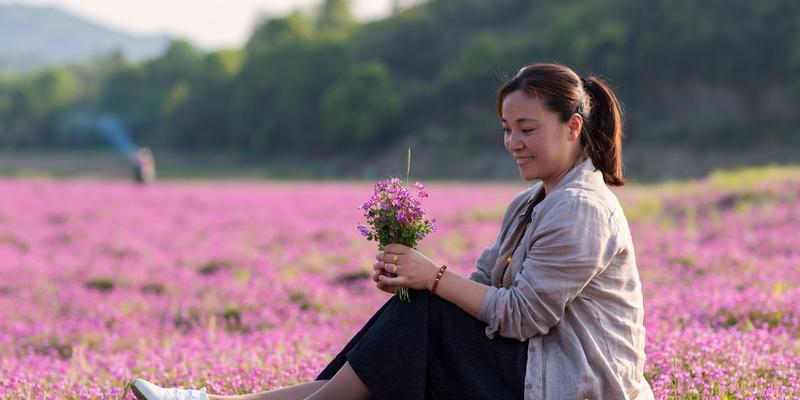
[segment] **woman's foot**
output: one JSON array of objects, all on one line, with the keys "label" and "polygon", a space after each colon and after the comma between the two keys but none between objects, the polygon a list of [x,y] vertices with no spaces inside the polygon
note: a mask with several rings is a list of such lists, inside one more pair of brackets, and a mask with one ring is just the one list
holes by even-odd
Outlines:
[{"label": "woman's foot", "polygon": [[130,386],[134,394],[138,400],[208,400],[208,394],[203,390],[191,390],[175,388],[163,388],[143,379],[136,379]]}]

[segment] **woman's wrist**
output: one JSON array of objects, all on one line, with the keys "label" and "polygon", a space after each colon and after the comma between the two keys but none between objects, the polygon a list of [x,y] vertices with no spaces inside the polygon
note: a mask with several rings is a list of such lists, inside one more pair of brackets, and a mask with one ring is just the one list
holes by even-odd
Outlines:
[{"label": "woman's wrist", "polygon": [[441,280],[444,275],[446,268],[447,270],[447,266],[448,265],[444,264],[437,270],[437,273],[433,281],[429,287],[429,290],[431,294],[435,294],[437,287]]},{"label": "woman's wrist", "polygon": [[428,277],[426,281],[426,284],[424,289],[426,289],[430,291],[437,275],[440,267],[440,265],[437,265],[432,263],[430,264],[431,266],[429,274],[428,272]]}]

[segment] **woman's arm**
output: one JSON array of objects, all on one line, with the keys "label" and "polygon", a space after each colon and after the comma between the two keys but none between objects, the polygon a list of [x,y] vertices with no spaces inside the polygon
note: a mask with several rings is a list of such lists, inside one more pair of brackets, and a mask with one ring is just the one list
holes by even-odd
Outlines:
[{"label": "woman's arm", "polygon": [[533,336],[547,334],[550,329],[560,321],[568,304],[579,295],[594,277],[608,266],[618,251],[618,239],[611,215],[598,204],[588,198],[574,197],[556,206],[544,216],[528,249],[522,271],[516,275],[513,286],[506,288],[490,287],[477,318],[488,324],[486,335],[491,338],[498,333],[504,337],[525,340]]},{"label": "woman's arm", "polygon": [[[430,290],[441,266],[434,262],[423,254],[416,250],[400,244],[389,244],[384,247],[384,251],[378,252],[376,256],[377,261],[374,266],[375,272],[374,279],[379,289],[392,293],[400,286],[415,289]],[[455,304],[468,313],[477,318],[480,312],[481,304],[489,286],[469,279],[451,271],[446,270],[440,280],[436,291],[437,295]],[[385,276],[385,272],[397,274],[396,277]]]},{"label": "woman's arm", "polygon": [[449,301],[474,317],[477,318],[480,312],[481,304],[489,288],[489,286],[469,279],[446,269],[438,284],[435,294],[444,299]]},{"label": "woman's arm", "polygon": [[[487,324],[487,337],[492,338],[497,334],[522,341],[534,336],[545,334],[560,321],[566,307],[594,277],[608,266],[618,250],[618,237],[610,214],[592,200],[582,197],[573,197],[556,206],[544,216],[527,251],[522,271],[515,276],[513,286],[506,288],[498,288],[470,280],[447,270],[440,280],[436,294]],[[377,255],[376,272],[388,271],[398,275],[394,278],[378,274],[377,286],[384,290],[396,286],[430,290],[440,266],[416,250],[399,244],[389,244]]]},{"label": "woman's arm", "polygon": [[[513,219],[524,202],[530,198],[532,192],[536,190],[538,186],[534,186],[518,193],[504,211],[500,230],[492,246],[485,248],[481,255],[476,262],[476,269],[465,278],[454,272],[446,270],[437,287],[436,295],[441,297],[455,304],[471,315],[478,317],[480,312],[481,304],[491,284],[491,271],[498,256],[500,245]],[[415,250],[399,244],[390,244],[384,247],[384,251],[375,255],[378,261],[374,266],[376,273],[373,277],[379,289],[392,293],[400,286],[418,289],[430,290],[440,266]],[[392,278],[383,275],[384,272],[392,272],[392,255],[398,255],[398,277]]]}]

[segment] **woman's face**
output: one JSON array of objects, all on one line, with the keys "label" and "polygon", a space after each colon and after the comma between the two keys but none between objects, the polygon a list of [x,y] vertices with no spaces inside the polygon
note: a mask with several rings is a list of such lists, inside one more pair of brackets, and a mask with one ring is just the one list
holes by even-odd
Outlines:
[{"label": "woman's face", "polygon": [[527,180],[542,179],[547,193],[555,185],[562,176],[570,170],[580,151],[579,134],[582,123],[581,117],[576,113],[566,122],[561,122],[557,114],[547,109],[539,97],[532,97],[519,90],[505,95],[501,108],[505,147],[514,157],[523,179]]}]

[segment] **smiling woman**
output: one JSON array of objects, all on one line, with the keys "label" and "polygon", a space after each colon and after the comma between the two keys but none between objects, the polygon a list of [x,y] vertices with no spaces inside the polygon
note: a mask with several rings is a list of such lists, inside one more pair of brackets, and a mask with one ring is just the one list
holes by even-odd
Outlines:
[{"label": "smiling woman", "polygon": [[626,183],[622,177],[621,154],[622,126],[620,105],[612,91],[596,77],[582,78],[566,67],[552,64],[537,64],[523,68],[514,79],[503,86],[497,93],[496,107],[503,124],[504,142],[507,149],[517,160],[521,175],[525,180],[542,179],[547,193],[567,170],[565,166],[573,165],[589,156],[603,173],[604,178],[611,186],[622,186]]},{"label": "smiling woman", "polygon": [[410,302],[399,301],[396,295],[382,306],[313,381],[276,391],[232,398],[179,389],[163,389],[139,379],[133,384],[139,400],[160,400],[191,395],[195,398],[255,400],[300,399],[572,399],[654,399],[651,389],[644,377],[644,315],[642,294],[631,233],[621,206],[609,186],[622,186],[621,149],[622,124],[619,103],[609,88],[595,77],[583,79],[566,66],[552,64],[533,64],[524,68],[497,92],[497,109],[503,124],[505,146],[514,157],[524,180],[542,180],[519,193],[506,208],[495,243],[485,249],[475,263],[476,269],[466,278],[412,248],[394,242],[376,255],[374,280],[378,289],[393,293],[400,287],[409,288]]},{"label": "smiling woman", "polygon": [[[330,381],[310,398],[447,399],[653,399],[653,392],[644,377],[644,336],[642,295],[631,236],[622,208],[608,186],[622,186],[621,145],[622,127],[620,106],[612,91],[596,77],[582,78],[565,66],[552,64],[529,64],[497,91],[497,110],[503,123],[504,145],[514,157],[524,180],[542,180],[517,195],[506,208],[497,239],[476,262],[477,270],[467,277],[441,269],[435,296],[431,285],[438,264],[413,249],[391,244],[377,255],[376,274],[379,289],[405,284],[414,290],[408,306],[392,300],[383,306],[316,379]],[[397,278],[387,278],[381,273],[388,269],[397,271]]]}]

